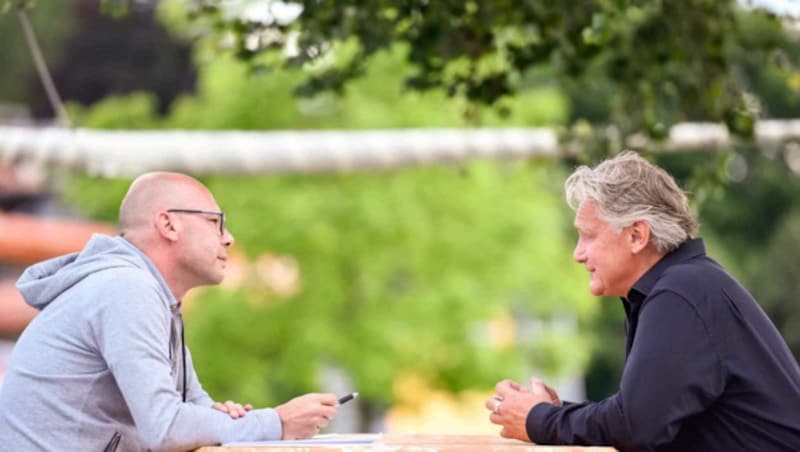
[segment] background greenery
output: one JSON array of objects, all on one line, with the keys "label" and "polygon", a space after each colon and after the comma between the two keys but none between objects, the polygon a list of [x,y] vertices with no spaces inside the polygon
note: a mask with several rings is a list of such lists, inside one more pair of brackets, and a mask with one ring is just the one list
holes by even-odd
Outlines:
[{"label": "background greenery", "polygon": [[[800,77],[796,69],[800,46],[775,17],[760,11],[744,11],[732,1],[582,1],[546,6],[544,2],[354,1],[308,5],[301,19],[284,27],[246,20],[211,0],[168,0],[157,9],[136,4],[119,20],[98,14],[98,2],[83,0],[72,3],[42,2],[30,13],[76,124],[101,128],[291,129],[510,126],[551,126],[580,141],[581,155],[565,161],[471,162],[457,165],[363,174],[203,178],[228,214],[241,256],[231,283],[199,293],[186,316],[189,339],[206,388],[217,397],[270,405],[307,390],[325,390],[321,375],[331,368],[343,371],[366,400],[364,411],[375,414],[394,400],[393,383],[409,373],[447,392],[489,388],[501,377],[522,378],[535,371],[555,376],[585,372],[589,397],[602,398],[615,391],[624,354],[622,316],[618,300],[595,300],[586,292],[586,274],[570,260],[574,234],[560,188],[566,175],[579,162],[593,163],[619,148],[621,140],[608,136],[606,125],[613,123],[624,136],[642,132],[658,139],[673,122],[684,120],[723,120],[743,137],[735,147],[716,154],[700,150],[679,155],[645,154],[674,174],[690,190],[712,252],[755,294],[800,357],[800,308],[794,295],[800,291],[798,177],[789,164],[796,153],[791,142],[758,150],[746,141],[755,117],[787,118],[800,115]],[[0,15],[0,36],[8,36],[13,51],[1,53],[0,100],[27,103],[36,115],[48,115],[12,15]],[[66,177],[65,198],[90,216],[112,221],[129,180],[102,180],[74,173]],[[298,265],[300,285],[287,292],[273,286],[261,269],[271,259]],[[276,50],[292,32],[300,34],[298,57],[286,58]],[[274,43],[251,46],[246,38],[273,30],[282,33]],[[108,1],[105,6],[115,11],[131,6],[125,1]]]}]

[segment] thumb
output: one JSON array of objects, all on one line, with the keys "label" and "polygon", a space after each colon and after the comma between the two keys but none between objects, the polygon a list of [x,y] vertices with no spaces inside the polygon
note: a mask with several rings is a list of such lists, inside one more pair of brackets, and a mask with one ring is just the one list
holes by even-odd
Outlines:
[{"label": "thumb", "polygon": [[553,404],[554,404],[558,406],[562,406],[563,403],[560,398],[556,390],[551,387],[545,384],[545,388],[551,399]]},{"label": "thumb", "polygon": [[538,395],[546,395],[549,400],[550,396],[545,385],[541,379],[537,378],[532,378],[530,381],[531,393]]}]

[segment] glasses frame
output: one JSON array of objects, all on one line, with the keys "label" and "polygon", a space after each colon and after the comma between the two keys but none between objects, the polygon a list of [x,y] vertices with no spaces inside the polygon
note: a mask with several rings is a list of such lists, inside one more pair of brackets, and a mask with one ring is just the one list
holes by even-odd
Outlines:
[{"label": "glasses frame", "polygon": [[216,215],[220,218],[219,225],[219,230],[220,236],[224,236],[225,227],[226,223],[226,217],[224,212],[220,211],[210,211],[206,210],[190,209],[171,208],[166,210],[166,212],[173,213],[182,213],[197,214],[212,215]]}]

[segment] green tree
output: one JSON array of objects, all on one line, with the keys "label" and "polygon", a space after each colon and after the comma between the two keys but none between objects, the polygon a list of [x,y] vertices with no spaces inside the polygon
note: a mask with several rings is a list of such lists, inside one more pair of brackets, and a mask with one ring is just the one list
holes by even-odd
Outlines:
[{"label": "green tree", "polygon": [[[14,103],[27,105],[35,92],[42,91],[42,86],[36,75],[33,59],[25,40],[22,28],[16,14],[0,14],[0,42],[4,46],[0,56],[0,103]],[[30,20],[36,32],[43,53],[47,61],[52,64],[59,62],[61,58],[61,44],[74,30],[74,20],[70,12],[69,2],[54,2],[48,1],[29,11]],[[0,13],[5,8],[11,8],[12,3],[0,2]]]},{"label": "green tree", "polygon": [[757,261],[748,262],[748,281],[753,292],[759,296],[759,300],[785,338],[796,359],[800,360],[800,311],[797,307],[797,294],[800,289],[800,266],[797,257],[800,252],[800,212],[796,209],[782,221],[775,234],[770,236],[767,243]]},{"label": "green tree", "polygon": [[[356,1],[336,2],[298,1],[300,15],[294,20],[277,12],[278,2],[241,2],[234,5],[216,0],[185,0],[179,3],[189,10],[195,34],[202,30],[211,45],[223,43],[255,69],[270,68],[283,64],[305,68],[308,75],[296,89],[302,94],[344,90],[345,83],[363,74],[372,55],[402,43],[408,45],[407,59],[411,64],[405,74],[405,86],[415,89],[443,88],[448,94],[491,105],[526,89],[530,70],[546,65],[551,67],[560,80],[589,82],[599,74],[613,88],[612,120],[627,134],[643,129],[659,137],[671,123],[689,118],[726,121],[733,130],[746,135],[752,131],[752,117],[756,113],[746,94],[748,88],[736,75],[741,65],[736,56],[745,50],[750,61],[765,64],[777,55],[788,64],[795,55],[782,51],[780,39],[745,39],[746,30],[739,17],[756,15],[773,24],[771,38],[783,37],[777,19],[761,12],[744,12],[736,1],[687,0],[683,2],[586,0],[566,3],[518,2],[487,0],[453,1]],[[297,50],[286,53],[287,45]]]}]

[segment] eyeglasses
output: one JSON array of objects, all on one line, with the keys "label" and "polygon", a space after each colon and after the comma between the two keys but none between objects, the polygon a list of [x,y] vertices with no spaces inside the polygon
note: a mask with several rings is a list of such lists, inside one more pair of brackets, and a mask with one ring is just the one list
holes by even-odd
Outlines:
[{"label": "eyeglasses", "polygon": [[220,236],[224,236],[225,224],[225,216],[224,212],[218,211],[211,211],[191,209],[167,209],[167,212],[173,213],[185,213],[196,214],[215,215],[219,217],[219,221],[218,222],[219,226],[219,230]]}]

